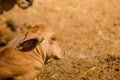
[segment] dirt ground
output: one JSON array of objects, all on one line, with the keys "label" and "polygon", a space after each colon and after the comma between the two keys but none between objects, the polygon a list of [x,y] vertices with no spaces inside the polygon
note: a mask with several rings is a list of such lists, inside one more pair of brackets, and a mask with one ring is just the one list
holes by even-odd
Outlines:
[{"label": "dirt ground", "polygon": [[[20,27],[20,31],[23,30],[24,32],[24,26],[33,26],[36,24],[44,24],[52,28],[56,33],[61,42],[63,48],[65,49],[66,53],[65,58],[62,60],[57,60],[59,61],[52,60],[49,64],[45,65],[45,67],[42,75],[41,76],[40,80],[120,80],[120,0],[63,0],[34,0],[34,2],[32,6],[26,9],[22,9],[15,5],[10,9],[6,11],[3,11],[3,12],[0,16],[4,17],[5,20],[11,21],[15,24],[15,28]],[[16,37],[15,33],[17,34],[19,30],[14,32],[13,28],[13,32],[7,33],[5,34],[8,35],[9,39],[3,38],[7,40],[6,42],[10,41],[15,35]]]}]

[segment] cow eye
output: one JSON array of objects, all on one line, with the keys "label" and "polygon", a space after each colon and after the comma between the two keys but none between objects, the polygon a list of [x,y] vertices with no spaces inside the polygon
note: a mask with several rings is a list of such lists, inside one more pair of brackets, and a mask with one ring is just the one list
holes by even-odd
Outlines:
[{"label": "cow eye", "polygon": [[25,0],[28,2],[32,2],[32,0]]},{"label": "cow eye", "polygon": [[52,36],[51,41],[56,41],[56,38],[53,38]]}]

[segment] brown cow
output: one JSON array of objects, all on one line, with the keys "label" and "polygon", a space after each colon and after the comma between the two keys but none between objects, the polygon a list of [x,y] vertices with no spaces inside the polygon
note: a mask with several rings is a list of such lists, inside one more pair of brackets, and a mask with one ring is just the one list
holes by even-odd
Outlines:
[{"label": "brown cow", "polygon": [[52,58],[57,59],[62,59],[64,55],[64,52],[59,45],[59,44],[56,38],[55,34],[50,28],[43,25],[38,25],[33,28],[29,30],[28,31],[24,36],[20,37],[19,37],[8,43],[8,44],[0,53],[0,80],[36,80],[36,79],[41,73],[43,69],[45,63],[49,62]]}]

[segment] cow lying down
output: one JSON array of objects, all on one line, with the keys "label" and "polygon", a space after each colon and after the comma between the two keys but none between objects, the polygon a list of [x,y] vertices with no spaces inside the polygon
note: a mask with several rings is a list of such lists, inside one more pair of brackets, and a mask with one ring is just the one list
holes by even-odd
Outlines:
[{"label": "cow lying down", "polygon": [[24,35],[15,39],[8,43],[8,44],[0,53],[0,80],[36,80],[37,78],[41,73],[43,69],[45,63],[49,62],[52,58],[57,59],[62,59],[64,55],[64,52],[59,45],[59,44],[56,38],[55,34],[50,28],[43,25],[38,25],[33,28],[32,28]]}]

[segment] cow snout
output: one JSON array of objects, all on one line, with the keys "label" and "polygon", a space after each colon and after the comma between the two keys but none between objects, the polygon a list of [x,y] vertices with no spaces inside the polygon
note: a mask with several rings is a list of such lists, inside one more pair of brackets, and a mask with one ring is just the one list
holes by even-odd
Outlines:
[{"label": "cow snout", "polygon": [[55,61],[56,60],[60,60],[64,58],[65,54],[65,52],[64,51],[60,51],[62,52],[54,56]]}]

